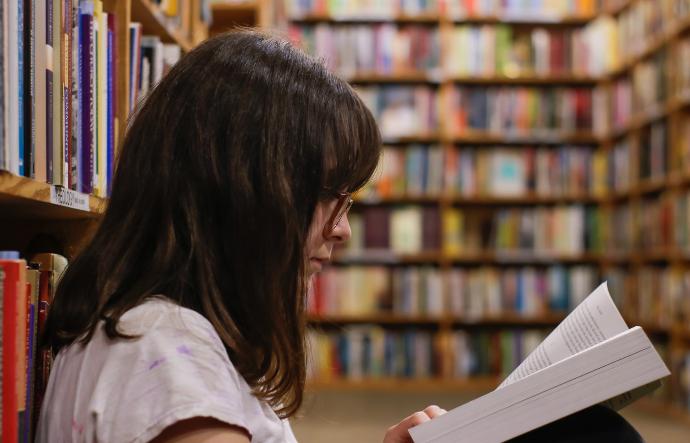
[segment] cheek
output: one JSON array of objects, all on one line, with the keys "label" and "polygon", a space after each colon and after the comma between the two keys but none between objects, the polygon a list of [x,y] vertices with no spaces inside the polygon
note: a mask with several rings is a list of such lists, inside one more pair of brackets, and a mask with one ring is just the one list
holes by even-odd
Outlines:
[{"label": "cheek", "polygon": [[325,223],[323,206],[320,204],[317,206],[310,226],[308,239],[307,244],[308,252],[314,252],[324,243],[322,233],[323,227]]}]

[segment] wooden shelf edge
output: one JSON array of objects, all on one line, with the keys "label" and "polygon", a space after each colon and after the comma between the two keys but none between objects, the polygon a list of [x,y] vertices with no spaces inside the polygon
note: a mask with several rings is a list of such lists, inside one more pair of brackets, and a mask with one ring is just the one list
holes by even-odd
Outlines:
[{"label": "wooden shelf edge", "polygon": [[10,204],[14,207],[26,209],[33,212],[45,210],[45,219],[54,216],[58,218],[96,218],[103,212],[106,205],[106,200],[92,195],[88,195],[89,212],[56,204],[51,202],[51,189],[52,185],[29,178],[18,176],[6,171],[0,171],[0,201]]},{"label": "wooden shelf edge", "polygon": [[481,16],[457,16],[445,17],[438,12],[410,15],[400,14],[381,16],[362,16],[350,15],[337,16],[326,13],[321,14],[311,13],[300,16],[294,16],[287,18],[291,22],[308,24],[319,23],[341,23],[345,24],[354,23],[407,23],[430,24],[439,24],[446,21],[455,24],[486,24],[505,23],[513,25],[540,26],[583,25],[593,20],[596,15],[568,15],[538,18],[540,17],[505,14]]},{"label": "wooden shelf edge", "polygon": [[214,2],[210,5],[212,12],[234,12],[238,11],[242,12],[249,11],[258,11],[259,6],[258,2],[253,0],[246,0],[248,1],[234,2],[227,3],[225,2]]},{"label": "wooden shelf edge", "polygon": [[497,387],[499,383],[498,377],[486,376],[478,376],[465,379],[432,378],[424,379],[415,379],[395,378],[375,379],[369,378],[357,380],[335,378],[326,380],[322,379],[306,380],[306,390],[341,390],[384,391],[420,392],[439,391],[488,391]]},{"label": "wooden shelf edge", "polygon": [[148,0],[132,0],[131,18],[133,22],[140,22],[143,27],[144,34],[154,34],[161,38],[162,41],[179,45],[183,51],[188,52],[194,48],[191,40],[186,38],[181,35],[181,30],[172,27],[165,23],[161,17],[163,14],[159,7]]},{"label": "wooden shelf edge", "polygon": [[555,326],[564,319],[566,315],[553,313],[536,316],[532,315],[522,315],[518,313],[477,317],[459,317],[412,315],[381,313],[350,315],[316,315],[312,314],[307,317],[308,324],[318,325],[369,324],[396,325],[432,325],[451,324],[455,326],[494,326],[498,325],[511,326],[528,326],[532,325],[543,326]]},{"label": "wooden shelf edge", "polygon": [[640,411],[656,415],[661,415],[665,417],[669,417],[680,422],[690,427],[690,410],[685,410],[679,406],[663,400],[652,398],[643,398],[632,404],[631,407]]},{"label": "wooden shelf edge", "polygon": [[310,13],[300,16],[295,16],[287,18],[290,22],[307,24],[326,23],[341,23],[345,24],[356,23],[407,23],[430,24],[436,24],[440,23],[441,18],[439,14],[434,13],[409,15],[403,14],[398,14],[391,16],[336,16],[329,14]]}]

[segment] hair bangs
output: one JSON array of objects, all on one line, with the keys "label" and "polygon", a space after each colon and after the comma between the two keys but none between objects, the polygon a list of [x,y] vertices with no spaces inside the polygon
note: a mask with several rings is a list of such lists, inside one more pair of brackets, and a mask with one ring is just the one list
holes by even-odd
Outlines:
[{"label": "hair bangs", "polygon": [[338,102],[339,110],[333,113],[333,117],[325,132],[325,147],[324,158],[326,162],[324,166],[324,188],[329,190],[355,192],[364,186],[369,180],[378,166],[382,143],[380,133],[374,117],[363,102],[352,88],[343,82]]}]

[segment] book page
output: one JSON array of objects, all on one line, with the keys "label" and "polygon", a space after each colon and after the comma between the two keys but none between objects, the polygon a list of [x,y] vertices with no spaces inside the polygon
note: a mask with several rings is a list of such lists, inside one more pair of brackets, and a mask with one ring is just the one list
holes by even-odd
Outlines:
[{"label": "book page", "polygon": [[610,296],[606,282],[604,282],[596,289],[561,322],[547,337],[501,384],[498,389],[503,387],[599,343],[627,330],[628,328]]}]

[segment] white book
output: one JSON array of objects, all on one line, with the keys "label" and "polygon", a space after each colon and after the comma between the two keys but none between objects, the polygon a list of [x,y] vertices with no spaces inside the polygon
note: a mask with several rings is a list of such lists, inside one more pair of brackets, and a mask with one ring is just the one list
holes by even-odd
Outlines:
[{"label": "white book", "polygon": [[671,374],[640,326],[628,328],[610,297],[604,282],[580,304],[523,362],[496,390],[419,426],[409,429],[415,443],[454,443],[460,441],[470,441],[474,443],[491,443],[505,441],[596,404],[604,404],[617,410],[659,386],[659,380]]}]

